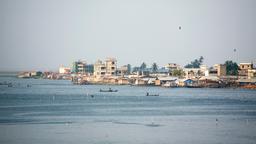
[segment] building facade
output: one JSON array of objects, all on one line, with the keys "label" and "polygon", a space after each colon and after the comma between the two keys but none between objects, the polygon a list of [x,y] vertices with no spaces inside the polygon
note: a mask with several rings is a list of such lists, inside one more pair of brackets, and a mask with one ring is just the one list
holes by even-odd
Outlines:
[{"label": "building facade", "polygon": [[121,66],[120,68],[117,68],[116,74],[120,76],[123,76],[128,74],[128,66],[127,65],[123,65],[125,66]]},{"label": "building facade", "polygon": [[224,64],[215,64],[214,66],[214,70],[215,68],[217,72],[217,76],[226,76],[226,65]]},{"label": "building facade", "polygon": [[75,73],[85,73],[86,71],[86,61],[82,61],[81,60],[73,62],[72,67],[72,72]]},{"label": "building facade", "polygon": [[114,58],[107,58],[105,62],[106,66],[106,75],[111,76],[116,74],[117,66],[117,60]]},{"label": "building facade", "polygon": [[94,70],[94,65],[92,64],[87,64],[87,63],[86,61],[82,61],[81,60],[73,62],[72,67],[72,73],[85,74],[93,74]]},{"label": "building facade", "polygon": [[194,78],[204,76],[208,76],[210,72],[210,71],[206,65],[200,65],[200,67],[198,68],[185,68],[183,69],[185,73],[185,75],[187,79],[192,78]]},{"label": "building facade", "polygon": [[174,63],[169,63],[165,65],[165,69],[169,69],[167,70],[171,71],[180,69],[180,66],[178,64]]},{"label": "building facade", "polygon": [[106,73],[106,66],[101,60],[97,60],[95,64],[94,65],[94,75],[97,76],[104,76]]},{"label": "building facade", "polygon": [[86,64],[85,68],[85,72],[91,74],[95,73],[94,72],[94,65],[92,64]]},{"label": "building facade", "polygon": [[253,64],[251,63],[240,63],[239,65],[239,69],[238,73],[239,71],[239,76],[242,77],[248,77],[248,71],[253,69]]},{"label": "building facade", "polygon": [[114,58],[108,58],[104,61],[106,62],[101,62],[103,61],[99,60],[94,64],[94,75],[97,76],[112,76],[116,75],[117,67],[117,60]]},{"label": "building facade", "polygon": [[256,69],[250,69],[252,70],[248,70],[248,79],[251,79],[256,78]]}]

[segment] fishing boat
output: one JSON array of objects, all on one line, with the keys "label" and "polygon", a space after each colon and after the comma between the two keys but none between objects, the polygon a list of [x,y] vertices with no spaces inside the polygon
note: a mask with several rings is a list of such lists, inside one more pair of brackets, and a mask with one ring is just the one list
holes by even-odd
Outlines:
[{"label": "fishing boat", "polygon": [[104,90],[100,89],[99,92],[118,92],[118,90],[112,90],[110,87],[108,90]]},{"label": "fishing boat", "polygon": [[159,96],[159,94],[149,94],[147,91],[146,96]]}]

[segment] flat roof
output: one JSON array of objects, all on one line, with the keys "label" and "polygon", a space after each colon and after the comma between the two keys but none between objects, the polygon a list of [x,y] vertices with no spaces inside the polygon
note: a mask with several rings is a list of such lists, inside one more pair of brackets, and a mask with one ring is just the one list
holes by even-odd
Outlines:
[{"label": "flat roof", "polygon": [[254,63],[239,63],[239,65],[243,64],[250,65]]}]

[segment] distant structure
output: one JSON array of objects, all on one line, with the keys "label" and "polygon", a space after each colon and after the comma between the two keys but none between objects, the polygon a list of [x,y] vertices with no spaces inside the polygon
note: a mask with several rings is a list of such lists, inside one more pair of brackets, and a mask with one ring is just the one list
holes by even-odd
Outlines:
[{"label": "distant structure", "polygon": [[60,66],[59,69],[59,73],[62,74],[70,74],[71,72],[71,68],[62,66]]},{"label": "distant structure", "polygon": [[128,65],[124,65],[124,66],[119,67],[121,68],[117,68],[117,73],[116,71],[117,75],[122,76],[129,74],[128,67]]},{"label": "distant structure", "polygon": [[186,78],[188,79],[198,77],[205,76],[209,75],[209,70],[207,66],[205,65],[200,65],[200,67],[198,68],[184,68],[183,70],[185,73]]},{"label": "distant structure", "polygon": [[200,68],[185,68],[183,69],[185,73],[185,75],[187,79],[192,78],[196,78],[203,77],[207,78],[214,77],[221,77],[226,76],[226,65],[224,64],[215,64],[214,66],[209,68],[205,65],[200,65]]},{"label": "distant structure", "polygon": [[94,64],[94,76],[102,77],[103,76],[112,76],[116,75],[117,65],[117,60],[114,58],[108,58],[104,61],[106,62],[101,62],[103,61],[99,60]]},{"label": "distant structure", "polygon": [[174,63],[169,63],[167,64],[166,64],[164,68],[169,70],[170,71],[181,69],[181,68],[178,64]]},{"label": "distant structure", "polygon": [[97,76],[105,75],[106,73],[106,66],[101,60],[97,60],[95,64],[94,65],[94,75]]},{"label": "distant structure", "polygon": [[92,64],[86,64],[85,68],[85,72],[91,74],[95,73],[94,72],[94,65]]},{"label": "distant structure", "polygon": [[239,66],[239,76],[242,77],[246,78],[247,77],[252,74],[248,74],[250,73],[253,73],[253,63],[240,63]]},{"label": "distant structure", "polygon": [[214,66],[214,70],[215,68],[217,72],[217,76],[226,76],[226,65],[224,64],[215,64]]},{"label": "distant structure", "polygon": [[256,78],[256,69],[250,69],[252,70],[248,70],[248,79]]},{"label": "distant structure", "polygon": [[117,60],[114,58],[107,58],[105,62],[106,66],[106,71],[107,69],[106,74],[109,75],[115,75],[117,68]]},{"label": "distant structure", "polygon": [[72,73],[83,74],[93,74],[94,70],[94,68],[93,64],[87,64],[87,62],[85,61],[80,60],[78,61],[73,62],[72,67]]},{"label": "distant structure", "polygon": [[77,61],[73,62],[72,68],[72,72],[75,73],[85,73],[86,65],[86,61],[78,60],[80,61]]}]

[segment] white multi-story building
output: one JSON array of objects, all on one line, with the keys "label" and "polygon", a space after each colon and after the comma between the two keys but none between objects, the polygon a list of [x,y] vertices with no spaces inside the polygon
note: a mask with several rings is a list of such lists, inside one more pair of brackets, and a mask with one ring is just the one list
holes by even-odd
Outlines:
[{"label": "white multi-story building", "polygon": [[73,62],[72,71],[74,73],[85,73],[86,61],[84,60],[81,60]]},{"label": "white multi-story building", "polygon": [[117,60],[114,58],[107,58],[105,62],[106,66],[106,71],[107,69],[106,74],[107,75],[111,75],[109,76],[114,75],[115,75],[117,68]]},{"label": "white multi-story building", "polygon": [[112,76],[116,75],[117,65],[117,60],[114,58],[107,58],[105,62],[103,62],[100,60],[97,61],[94,65],[94,75],[97,76]]},{"label": "white multi-story building", "polygon": [[179,69],[181,69],[181,68],[178,64],[174,63],[169,63],[165,65],[165,69],[167,69],[171,71]]},{"label": "white multi-story building", "polygon": [[97,61],[94,65],[94,75],[97,76],[105,75],[106,73],[106,66],[101,60],[97,60]]},{"label": "white multi-story building", "polygon": [[193,78],[203,76],[208,76],[209,74],[208,67],[205,65],[200,65],[200,68],[184,68],[183,70],[185,73],[186,78]]}]

